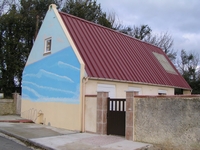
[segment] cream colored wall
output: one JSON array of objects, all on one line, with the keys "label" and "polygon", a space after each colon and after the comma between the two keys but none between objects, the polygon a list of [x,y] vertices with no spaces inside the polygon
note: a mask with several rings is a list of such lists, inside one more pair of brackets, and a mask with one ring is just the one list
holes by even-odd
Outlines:
[{"label": "cream colored wall", "polygon": [[[67,129],[72,130],[81,131],[81,128],[80,123],[81,125],[80,118],[80,108],[79,104],[70,104],[51,102],[46,103],[44,102],[32,102],[28,100],[22,100],[21,115],[21,117],[32,120],[36,123],[43,123],[43,124],[48,125],[59,128]],[[40,122],[40,118],[41,119],[41,122]],[[42,118],[39,117],[41,117],[42,114]]]},{"label": "cream colored wall", "polygon": [[163,90],[167,91],[167,95],[174,95],[174,88],[163,87],[159,86],[153,86],[149,85],[135,84],[126,83],[106,81],[94,80],[88,80],[87,84],[86,85],[86,95],[92,95],[97,94],[97,84],[108,84],[115,85],[116,94],[116,98],[125,98],[126,94],[126,92],[130,86],[131,87],[141,88],[141,95],[158,95],[158,90]]},{"label": "cream colored wall", "polygon": [[[141,88],[141,94],[144,95],[158,95],[158,90],[163,90],[167,91],[167,95],[174,95],[174,90],[173,88],[169,88],[163,87],[146,85],[136,84],[125,83],[115,82],[111,82],[95,80],[89,80],[86,82],[85,89],[85,95],[96,95],[97,93],[97,84],[104,84],[115,85],[115,88],[116,98],[126,98],[126,92],[128,89],[128,87],[132,87]],[[97,107],[97,98],[95,97],[85,97],[85,131],[88,132],[96,132],[96,127],[97,113],[96,115]]]},{"label": "cream colored wall", "polygon": [[96,129],[97,113],[97,97],[86,97],[85,100],[85,131],[88,132],[92,132],[96,133]]}]

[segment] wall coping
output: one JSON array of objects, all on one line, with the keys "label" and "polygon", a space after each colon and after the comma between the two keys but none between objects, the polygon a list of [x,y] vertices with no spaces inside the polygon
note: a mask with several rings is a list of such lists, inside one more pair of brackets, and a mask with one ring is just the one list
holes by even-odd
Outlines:
[{"label": "wall coping", "polygon": [[133,97],[138,98],[200,98],[200,95],[136,95]]},{"label": "wall coping", "polygon": [[95,95],[85,95],[85,97],[97,97],[97,95],[93,94]]},{"label": "wall coping", "polygon": [[0,103],[13,103],[14,100],[12,99],[0,99]]}]

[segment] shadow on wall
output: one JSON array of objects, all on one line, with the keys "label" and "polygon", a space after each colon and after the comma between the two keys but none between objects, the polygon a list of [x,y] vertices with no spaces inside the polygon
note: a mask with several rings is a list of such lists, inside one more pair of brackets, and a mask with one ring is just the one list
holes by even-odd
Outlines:
[{"label": "shadow on wall", "polygon": [[44,115],[41,110],[37,110],[37,109],[32,108],[23,112],[21,112],[21,116],[24,118],[29,119],[36,123],[41,124],[45,124],[46,122],[46,118],[44,118]]}]

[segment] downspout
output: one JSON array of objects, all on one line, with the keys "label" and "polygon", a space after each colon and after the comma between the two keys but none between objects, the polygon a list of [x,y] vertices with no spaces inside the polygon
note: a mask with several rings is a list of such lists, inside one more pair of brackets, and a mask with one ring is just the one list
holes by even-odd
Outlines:
[{"label": "downspout", "polygon": [[81,126],[82,124],[81,128],[81,132],[85,132],[85,100],[86,86],[87,81],[88,83],[88,78],[84,77],[83,76],[82,83],[82,92],[83,90],[82,94],[83,92],[82,97],[82,118],[81,119],[82,121]]}]

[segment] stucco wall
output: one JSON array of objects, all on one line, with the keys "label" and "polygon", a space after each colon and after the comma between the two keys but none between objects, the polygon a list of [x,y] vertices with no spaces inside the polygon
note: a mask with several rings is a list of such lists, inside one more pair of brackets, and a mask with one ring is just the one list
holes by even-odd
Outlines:
[{"label": "stucco wall", "polygon": [[135,117],[134,121],[135,127],[135,133],[134,137],[136,141],[151,143],[155,144],[159,144],[163,146],[168,149],[181,149],[186,150],[186,149],[190,150],[191,149],[195,150],[200,149],[200,97],[142,97],[137,97],[134,99],[135,103]]},{"label": "stucco wall", "polygon": [[0,115],[1,115],[15,114],[15,112],[16,110],[14,109],[16,109],[15,104],[13,99],[0,99]]},{"label": "stucco wall", "polygon": [[96,133],[97,130],[96,129],[97,113],[97,97],[86,97],[85,100],[85,131],[87,132],[91,132]]},{"label": "stucco wall", "polygon": [[55,127],[72,130],[81,131],[80,124],[80,105],[76,104],[68,104],[56,102],[47,102],[49,103],[41,102],[33,102],[29,100],[23,100],[22,106],[21,109],[21,117],[28,119],[30,119],[36,123],[43,124]]},{"label": "stucco wall", "polygon": [[130,88],[128,87],[140,88],[141,90],[140,94],[143,95],[158,95],[158,91],[161,90],[166,91],[167,93],[167,95],[174,95],[174,89],[172,88],[157,86],[146,85],[138,84],[134,84],[123,82],[116,82],[96,80],[88,80],[87,84],[86,85],[86,95],[92,95],[97,94],[97,84],[104,84],[115,85],[115,88],[116,98],[125,98],[126,96],[126,91]]},{"label": "stucco wall", "polygon": [[[41,123],[52,126],[62,128],[81,131],[82,95],[82,88],[83,68],[84,68],[83,64],[80,60],[74,47],[66,35],[66,29],[62,25],[60,17],[55,9],[56,6],[52,6],[48,11],[38,34],[36,40],[34,44],[23,72],[22,85],[22,112],[21,116],[24,118],[31,119],[37,123]],[[47,38],[51,38],[51,51],[47,53],[44,51],[45,45],[45,41]]]}]

